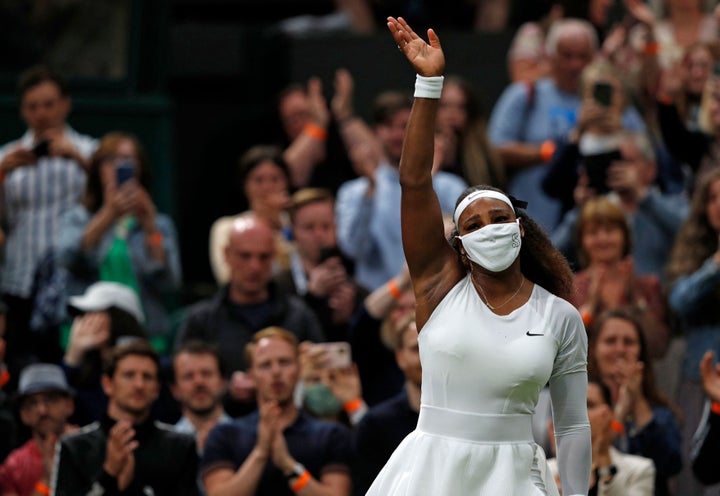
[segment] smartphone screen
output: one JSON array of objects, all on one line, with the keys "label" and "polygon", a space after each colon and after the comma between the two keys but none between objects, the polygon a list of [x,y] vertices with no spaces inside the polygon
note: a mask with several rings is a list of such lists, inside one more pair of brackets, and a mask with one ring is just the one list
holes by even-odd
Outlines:
[{"label": "smartphone screen", "polygon": [[351,348],[349,343],[345,342],[326,342],[313,345],[323,350],[323,363],[325,368],[336,369],[341,369],[349,367],[352,363],[351,358]]},{"label": "smartphone screen", "polygon": [[135,173],[135,166],[134,162],[130,161],[125,161],[116,165],[116,181],[118,186],[133,178]]},{"label": "smartphone screen", "polygon": [[593,89],[593,99],[599,104],[606,107],[610,106],[612,100],[613,92],[613,87],[610,83],[599,81],[594,84]]}]

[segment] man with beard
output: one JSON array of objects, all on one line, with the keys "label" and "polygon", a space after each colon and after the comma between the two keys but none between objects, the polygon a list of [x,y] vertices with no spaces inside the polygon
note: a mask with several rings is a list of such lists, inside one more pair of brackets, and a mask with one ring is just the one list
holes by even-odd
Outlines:
[{"label": "man with beard", "polygon": [[160,359],[158,354],[146,340],[136,339],[116,347],[106,365],[102,378],[102,386],[108,398],[108,411],[101,421],[90,424],[77,433],[63,438],[53,472],[53,495],[58,496],[75,496],[80,494],[107,495],[195,496],[200,494],[197,482],[197,455],[194,439],[189,435],[176,432],[173,427],[154,421],[151,417],[152,406],[158,396],[160,385],[158,376]]},{"label": "man with beard", "polygon": [[17,496],[42,495],[50,494],[49,482],[56,442],[60,436],[71,429],[66,421],[73,412],[74,406],[71,389],[68,385],[62,370],[59,366],[52,364],[33,364],[24,368],[20,373],[18,396],[20,419],[31,431],[31,439],[10,453],[0,469],[0,494]]},{"label": "man with beard", "polygon": [[225,380],[219,351],[215,345],[197,340],[193,340],[183,343],[175,352],[172,363],[173,369],[173,383],[171,387],[172,393],[181,406],[182,416],[175,426],[177,431],[195,435],[198,453],[201,454],[209,431],[217,424],[229,423],[232,419],[223,408],[222,400],[228,382]]}]

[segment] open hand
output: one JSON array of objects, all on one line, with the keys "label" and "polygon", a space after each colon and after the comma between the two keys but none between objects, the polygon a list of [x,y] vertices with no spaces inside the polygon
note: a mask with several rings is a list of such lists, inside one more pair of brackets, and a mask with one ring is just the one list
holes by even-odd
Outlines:
[{"label": "open hand", "polygon": [[630,14],[641,23],[653,27],[657,19],[651,9],[641,0],[624,0],[625,7]]},{"label": "open hand", "polygon": [[331,109],[336,121],[340,123],[346,122],[354,117],[353,100],[354,82],[351,74],[346,68],[340,68],[335,72],[334,87],[334,95],[331,101]]},{"label": "open hand", "polygon": [[71,328],[69,342],[65,357],[66,362],[72,366],[79,367],[83,358],[88,351],[101,348],[104,345],[108,343],[110,336],[110,318],[108,314],[104,312],[91,312],[74,318]]},{"label": "open hand", "polygon": [[327,103],[323,95],[322,82],[319,77],[311,77],[308,81],[307,86],[308,102],[312,121],[317,125],[323,128],[326,128],[330,119],[330,114]]},{"label": "open hand", "polygon": [[442,76],[445,68],[445,59],[439,39],[433,29],[428,29],[427,34],[429,43],[427,43],[417,35],[402,17],[388,17],[387,22],[388,27],[398,47],[405,55],[411,63],[418,74],[425,77]]}]

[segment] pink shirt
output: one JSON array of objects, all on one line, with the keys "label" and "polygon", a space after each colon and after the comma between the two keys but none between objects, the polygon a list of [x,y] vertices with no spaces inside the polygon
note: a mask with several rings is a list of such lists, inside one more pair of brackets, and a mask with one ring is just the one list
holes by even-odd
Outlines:
[{"label": "pink shirt", "polygon": [[33,493],[35,484],[41,479],[43,471],[43,462],[42,455],[33,439],[32,439],[10,453],[0,467],[0,493],[11,493],[20,496],[28,496]]}]

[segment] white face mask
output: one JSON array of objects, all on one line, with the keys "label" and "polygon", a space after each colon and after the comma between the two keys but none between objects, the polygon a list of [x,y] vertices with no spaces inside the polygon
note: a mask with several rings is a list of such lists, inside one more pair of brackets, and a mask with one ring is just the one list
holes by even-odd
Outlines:
[{"label": "white face mask", "polygon": [[480,229],[458,237],[461,241],[468,258],[488,270],[494,272],[499,272],[505,270],[512,264],[519,254],[521,246],[521,238],[518,218],[515,222],[509,223],[489,224]]}]

